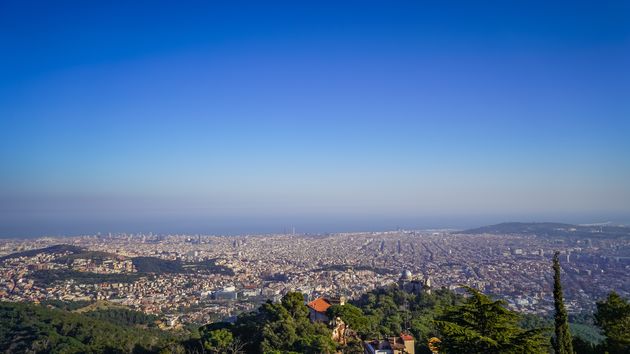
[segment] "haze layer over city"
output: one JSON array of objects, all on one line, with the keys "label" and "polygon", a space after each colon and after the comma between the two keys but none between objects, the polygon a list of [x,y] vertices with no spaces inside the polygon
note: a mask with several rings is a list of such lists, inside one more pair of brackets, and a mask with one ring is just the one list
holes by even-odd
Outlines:
[{"label": "haze layer over city", "polygon": [[0,176],[0,236],[13,237],[111,232],[274,233],[293,226],[303,232],[332,232],[444,227],[465,228],[507,221],[630,222],[629,89],[627,7],[621,2],[598,4],[531,3],[482,5],[465,2],[455,4],[311,4],[274,3],[238,5],[156,3],[150,6],[136,4],[28,3],[8,2],[2,4],[2,43],[0,97],[2,172]]},{"label": "haze layer over city", "polygon": [[[188,340],[211,352],[298,352],[355,353],[389,345],[392,353],[439,352],[429,342],[434,338],[454,348],[447,331],[439,328],[442,302],[455,306],[483,293],[532,325],[565,309],[564,322],[590,346],[615,353],[613,339],[597,319],[598,303],[608,296],[630,297],[630,31],[630,6],[624,1],[584,2],[252,2],[56,2],[2,1],[0,8],[0,311],[13,311],[23,305],[73,318],[125,312],[149,319],[128,328],[162,330],[158,336],[180,335],[177,345],[192,353]],[[248,341],[239,336],[240,320],[292,302],[304,308],[303,326],[324,337],[267,347],[270,338]],[[48,339],[22,341],[17,334],[0,338],[0,352],[49,352],[58,347]],[[367,329],[331,312],[347,302],[380,327]],[[163,352],[162,342],[136,340],[125,351]],[[385,316],[371,301],[391,294],[398,312]],[[215,346],[210,328],[234,338],[232,351]],[[564,291],[561,307],[556,293],[561,273]]]}]

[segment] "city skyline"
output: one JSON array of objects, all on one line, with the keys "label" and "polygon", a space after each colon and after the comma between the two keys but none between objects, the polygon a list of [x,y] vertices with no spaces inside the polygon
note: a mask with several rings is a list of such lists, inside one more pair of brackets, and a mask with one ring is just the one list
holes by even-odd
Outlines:
[{"label": "city skyline", "polygon": [[521,4],[399,4],[355,3],[310,5],[282,3],[249,6],[155,2],[148,6],[67,2],[51,4],[7,3],[0,4],[0,46],[5,54],[0,58],[0,238],[105,232],[264,233],[295,226],[299,232],[329,232],[441,227],[465,228],[504,221],[630,222],[630,100],[630,32],[628,4],[612,1],[594,4],[529,2]]}]

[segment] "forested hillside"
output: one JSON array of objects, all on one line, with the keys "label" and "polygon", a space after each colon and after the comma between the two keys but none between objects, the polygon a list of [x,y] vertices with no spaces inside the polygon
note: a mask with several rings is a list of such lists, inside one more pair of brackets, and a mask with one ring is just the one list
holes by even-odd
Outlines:
[{"label": "forested hillside", "polygon": [[[416,353],[430,353],[427,340],[433,337],[441,338],[440,353],[549,353],[553,323],[549,319],[531,315],[524,316],[508,310],[503,301],[494,300],[470,288],[466,297],[444,289],[410,294],[393,285],[372,291],[349,303],[331,305],[326,312],[330,319],[339,318],[349,326],[344,343],[334,342],[331,337],[333,328],[329,323],[312,323],[309,319],[309,310],[301,293],[287,293],[279,303],[266,302],[255,311],[240,315],[234,323],[213,323],[191,331],[164,331],[157,328],[159,318],[119,307],[91,306],[52,302],[45,305],[0,302],[0,352],[9,353],[294,353],[363,353],[361,341],[397,335],[406,331],[416,339]],[[627,353],[630,346],[630,302],[613,293],[598,304],[598,310],[592,320],[601,330],[602,335],[592,331],[593,326],[580,325],[572,327],[574,347],[577,354],[603,353],[618,354]]]},{"label": "forested hillside", "polygon": [[104,353],[157,352],[173,343],[182,341],[181,337],[172,333],[150,328],[155,326],[145,321],[151,317],[128,310],[103,311],[104,310],[81,314],[34,304],[0,302],[0,351],[7,353]]}]

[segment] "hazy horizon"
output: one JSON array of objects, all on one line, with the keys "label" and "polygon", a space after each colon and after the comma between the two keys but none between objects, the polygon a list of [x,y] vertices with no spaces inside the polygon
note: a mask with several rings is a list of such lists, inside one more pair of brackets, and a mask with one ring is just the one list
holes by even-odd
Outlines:
[{"label": "hazy horizon", "polygon": [[292,233],[293,228],[297,234],[317,234],[353,232],[369,232],[390,231],[398,229],[415,230],[446,229],[462,230],[507,222],[555,222],[573,224],[608,223],[614,226],[619,225],[628,226],[630,223],[622,219],[589,218],[584,216],[562,217],[546,217],[542,215],[533,218],[500,216],[463,216],[405,218],[351,217],[340,218],[332,216],[284,219],[278,218],[258,218],[244,217],[244,222],[236,217],[232,218],[200,219],[188,215],[177,220],[142,219],[132,215],[130,220],[115,219],[110,221],[96,220],[85,218],[72,220],[54,219],[43,225],[29,225],[30,229],[20,226],[19,231],[13,232],[5,228],[0,238],[28,238],[74,236],[119,233],[147,234],[151,232],[155,234],[189,234],[236,236],[250,234],[271,234]]},{"label": "hazy horizon", "polygon": [[600,3],[527,2],[523,3],[316,3],[281,2],[246,6],[156,1],[146,4],[3,2],[0,6],[0,49],[0,100],[0,237],[11,237],[111,232],[269,233],[295,226],[299,232],[331,232],[443,227],[464,228],[507,221],[630,222],[630,42],[629,3],[613,1]]}]

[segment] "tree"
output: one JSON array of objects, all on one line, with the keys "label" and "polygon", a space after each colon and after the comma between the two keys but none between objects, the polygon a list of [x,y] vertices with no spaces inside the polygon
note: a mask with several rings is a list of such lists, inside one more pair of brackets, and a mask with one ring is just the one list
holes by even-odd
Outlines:
[{"label": "tree", "polygon": [[348,303],[343,305],[333,305],[328,308],[327,313],[328,317],[332,319],[338,317],[342,319],[348,326],[354,330],[359,332],[363,332],[369,330],[369,321],[361,309],[351,304]]},{"label": "tree", "polygon": [[519,316],[506,308],[504,300],[493,300],[473,288],[464,287],[470,296],[462,305],[452,306],[435,322],[440,332],[442,341],[441,347],[445,352],[454,353],[468,353],[472,354],[483,353],[489,354],[518,353],[547,353],[547,342],[542,334],[546,330],[540,329],[526,330],[518,326]]},{"label": "tree", "polygon": [[302,293],[298,292],[289,292],[281,299],[282,306],[289,311],[290,315],[294,318],[305,318],[309,316],[309,311],[305,303],[304,297]]},{"label": "tree", "polygon": [[553,293],[554,297],[555,317],[554,315],[555,325],[555,338],[553,341],[554,350],[556,354],[573,354],[572,339],[568,324],[568,316],[563,301],[563,294],[560,273],[559,252],[555,251],[553,258],[554,282],[554,288]]},{"label": "tree", "polygon": [[605,344],[606,350],[611,354],[624,353],[628,353],[630,346],[630,303],[615,292],[611,292],[605,300],[597,303],[597,310],[595,314],[595,322],[603,331],[606,337]]},{"label": "tree", "polygon": [[226,329],[217,329],[219,330],[214,330],[204,333],[202,337],[203,347],[213,353],[225,353],[234,340],[232,333]]},{"label": "tree", "polygon": [[596,348],[594,344],[587,341],[578,336],[577,336],[573,338],[573,347],[576,353],[583,354],[596,354],[599,352]]},{"label": "tree", "polygon": [[241,354],[245,353],[245,345],[240,339],[236,338],[234,338],[234,340],[227,346],[226,351],[227,353],[232,354]]},{"label": "tree", "polygon": [[[309,312],[301,293],[293,292],[285,294],[280,303],[267,302],[260,306],[257,311],[239,316],[231,331],[236,339],[240,340],[242,344],[239,350],[255,353],[331,353],[335,351],[335,344],[332,340],[330,330],[323,324],[311,323],[308,317]],[[226,352],[236,352],[228,348]]]}]

